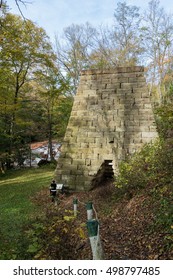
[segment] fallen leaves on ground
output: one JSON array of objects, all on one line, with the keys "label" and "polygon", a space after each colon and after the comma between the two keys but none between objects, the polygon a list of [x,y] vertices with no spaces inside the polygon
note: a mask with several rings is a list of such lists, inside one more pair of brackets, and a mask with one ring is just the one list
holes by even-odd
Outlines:
[{"label": "fallen leaves on ground", "polygon": [[[149,193],[145,192],[134,194],[130,197],[123,195],[121,199],[117,199],[115,186],[111,183],[107,183],[89,192],[81,192],[73,194],[60,196],[58,205],[56,206],[52,203],[47,191],[43,189],[38,198],[34,198],[34,202],[44,206],[44,210],[46,215],[46,229],[42,236],[43,242],[41,251],[35,255],[35,259],[67,259],[80,260],[92,259],[91,249],[86,227],[87,215],[85,204],[89,201],[92,201],[94,206],[94,215],[98,217],[100,228],[100,235],[105,257],[105,259],[115,260],[128,259],[133,260],[135,259],[142,260],[173,259],[173,247],[169,247],[165,241],[166,237],[166,233],[153,230],[154,216],[154,210],[156,205]],[[73,197],[78,198],[78,214],[76,218],[73,214]]]}]

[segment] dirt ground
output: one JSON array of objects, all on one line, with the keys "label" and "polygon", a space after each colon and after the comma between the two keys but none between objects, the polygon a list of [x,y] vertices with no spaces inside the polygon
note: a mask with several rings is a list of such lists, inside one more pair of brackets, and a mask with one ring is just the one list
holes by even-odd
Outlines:
[{"label": "dirt ground", "polygon": [[[94,218],[97,218],[99,222],[99,229],[101,241],[104,253],[104,259],[111,260],[148,260],[173,259],[173,250],[169,244],[165,242],[166,237],[166,233],[161,230],[154,231],[154,210],[157,206],[150,195],[145,190],[139,194],[131,194],[131,196],[124,194],[121,196],[117,195],[115,187],[113,183],[108,183],[89,192],[82,192],[65,195],[61,195],[57,207],[51,201],[47,190],[42,191],[39,201],[44,207],[47,219],[47,223],[42,237],[45,241],[44,249],[34,257],[37,259],[77,259],[79,260],[92,259],[92,254],[86,225],[87,217],[86,203],[92,200],[93,206]],[[74,219],[73,210],[73,199],[78,198],[78,215]]]}]

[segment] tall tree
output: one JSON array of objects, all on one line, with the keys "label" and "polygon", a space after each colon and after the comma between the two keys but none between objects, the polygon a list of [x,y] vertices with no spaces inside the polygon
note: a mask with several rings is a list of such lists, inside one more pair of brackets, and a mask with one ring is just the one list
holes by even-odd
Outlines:
[{"label": "tall tree", "polygon": [[1,32],[2,39],[0,42],[0,64],[3,74],[0,78],[2,82],[0,86],[1,90],[1,107],[4,108],[1,114],[4,119],[8,119],[8,123],[6,123],[6,131],[10,140],[9,153],[11,153],[15,142],[19,137],[21,129],[23,133],[21,117],[21,109],[23,105],[23,99],[26,98],[26,88],[31,80],[35,79],[35,72],[39,69],[43,70],[47,64],[54,64],[56,57],[53,52],[50,42],[44,30],[38,27],[30,21],[21,19],[21,17],[13,15],[9,13],[5,13],[4,17],[1,20],[2,27]]},{"label": "tall tree", "polygon": [[57,56],[60,67],[63,75],[65,72],[65,77],[70,80],[72,86],[71,88],[71,92],[73,95],[76,91],[79,79],[79,75],[81,70],[89,67],[90,61],[89,57],[92,50],[94,46],[94,42],[93,38],[96,31],[89,23],[78,25],[73,24],[70,26],[64,29],[63,38],[61,41],[56,37]]},{"label": "tall tree", "polygon": [[95,40],[94,48],[92,51],[90,55],[90,64],[92,68],[102,69],[105,68],[116,66],[118,62],[118,58],[116,50],[117,46],[115,41],[112,35],[112,30],[106,26],[101,25],[97,30],[94,35],[94,42]]},{"label": "tall tree", "polygon": [[145,59],[148,65],[148,69],[149,79],[151,87],[150,91],[152,91],[153,85],[156,84],[158,85],[159,99],[162,100],[164,93],[162,86],[166,74],[172,62],[172,54],[173,48],[172,50],[173,34],[173,15],[168,15],[162,7],[160,7],[160,2],[157,0],[153,0],[148,3],[148,7],[147,11],[145,11],[143,19],[142,36],[143,47],[145,48]]},{"label": "tall tree", "polygon": [[53,153],[53,140],[55,136],[56,136],[58,132],[55,128],[58,121],[59,111],[58,109],[60,105],[61,101],[61,99],[66,97],[66,92],[68,92],[68,84],[64,83],[60,76],[56,67],[49,63],[48,63],[46,68],[44,70],[39,70],[35,73],[37,78],[37,93],[39,101],[40,106],[43,108],[43,112],[42,116],[44,121],[43,128],[45,130],[44,133],[45,137],[48,138],[49,155],[51,160],[55,159],[54,158]]},{"label": "tall tree", "polygon": [[140,39],[139,28],[141,19],[140,16],[139,11],[139,7],[130,5],[127,5],[126,2],[118,2],[114,14],[115,23],[114,26],[114,30],[112,36],[115,42],[115,49],[117,58],[120,65],[133,65],[137,63],[140,55],[142,51],[142,49],[140,45]]}]

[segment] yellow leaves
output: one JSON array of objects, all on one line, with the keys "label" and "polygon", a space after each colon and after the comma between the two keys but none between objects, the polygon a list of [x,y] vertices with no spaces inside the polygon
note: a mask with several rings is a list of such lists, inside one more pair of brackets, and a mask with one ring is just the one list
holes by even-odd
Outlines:
[{"label": "yellow leaves", "polygon": [[49,231],[50,235],[51,234],[55,232],[55,229],[51,227]]},{"label": "yellow leaves", "polygon": [[64,216],[63,219],[68,222],[69,221],[74,220],[76,218],[73,216]]},{"label": "yellow leaves", "polygon": [[161,186],[159,190],[161,194],[163,194],[167,192],[168,188],[169,187],[164,185],[162,188]]},{"label": "yellow leaves", "polygon": [[173,225],[171,225],[171,229],[173,229]]},{"label": "yellow leaves", "polygon": [[80,238],[85,239],[86,237],[84,230],[80,227],[79,227],[75,229],[75,231],[79,236]]},{"label": "yellow leaves", "polygon": [[57,243],[61,240],[60,239],[59,236],[55,236],[54,238],[54,242]]},{"label": "yellow leaves", "polygon": [[72,214],[74,212],[71,210],[64,209],[66,210],[63,212],[68,213]]},{"label": "yellow leaves", "polygon": [[68,232],[68,228],[65,227],[62,229],[63,233],[67,233]]}]

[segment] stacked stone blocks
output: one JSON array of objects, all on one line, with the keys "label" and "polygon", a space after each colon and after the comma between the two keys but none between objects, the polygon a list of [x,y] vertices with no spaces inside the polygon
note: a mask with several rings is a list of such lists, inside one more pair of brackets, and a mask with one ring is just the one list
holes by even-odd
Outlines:
[{"label": "stacked stone blocks", "polygon": [[85,190],[90,190],[92,187],[92,182],[99,170],[102,164],[106,160],[111,160],[113,165],[114,173],[118,172],[118,165],[128,154],[132,154],[140,149],[144,144],[152,141],[157,137],[157,133],[151,104],[144,74],[144,68],[140,66],[134,67],[119,67],[112,69],[102,71],[98,70],[91,70],[81,71],[80,81],[66,132],[62,149],[61,155],[58,161],[56,172],[56,180],[61,183],[76,191]]}]

